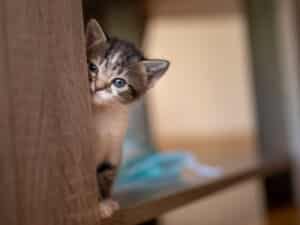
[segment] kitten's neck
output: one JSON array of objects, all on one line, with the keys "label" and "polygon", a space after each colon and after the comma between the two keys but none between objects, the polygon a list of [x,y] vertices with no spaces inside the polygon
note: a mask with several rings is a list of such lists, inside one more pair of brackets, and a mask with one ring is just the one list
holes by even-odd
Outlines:
[{"label": "kitten's neck", "polygon": [[113,134],[114,132],[119,133],[118,128],[120,131],[126,129],[128,121],[128,113],[129,109],[128,105],[121,105],[117,104],[115,105],[97,106],[93,105],[92,110],[94,123],[99,133],[101,129],[111,130],[109,129],[112,129]]},{"label": "kitten's neck", "polygon": [[113,165],[120,165],[120,157],[122,146],[123,141],[126,133],[128,121],[128,109],[129,109],[127,105],[119,105],[101,106],[101,107],[93,105],[92,107],[93,123],[92,123],[94,127],[96,136],[95,143],[97,149],[102,151],[98,151],[96,157],[98,162],[102,162],[103,160],[108,158]]}]

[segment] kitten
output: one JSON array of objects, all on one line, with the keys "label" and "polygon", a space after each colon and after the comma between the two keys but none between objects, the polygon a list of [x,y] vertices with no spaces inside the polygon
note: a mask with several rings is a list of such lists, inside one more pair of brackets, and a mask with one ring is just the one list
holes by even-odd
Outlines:
[{"label": "kitten", "polygon": [[151,59],[145,59],[142,53],[133,45],[125,41],[107,37],[100,26],[97,21],[92,19],[88,22],[86,34],[88,67],[90,87],[92,98],[92,105],[94,124],[97,136],[96,144],[98,149],[97,160],[98,164],[97,173],[100,195],[100,212],[102,217],[110,217],[119,207],[118,203],[111,199],[112,186],[116,177],[121,160],[121,150],[124,137],[127,128],[128,114],[128,108],[129,104],[135,101],[140,97],[159,80],[169,67],[169,62],[165,60]]}]

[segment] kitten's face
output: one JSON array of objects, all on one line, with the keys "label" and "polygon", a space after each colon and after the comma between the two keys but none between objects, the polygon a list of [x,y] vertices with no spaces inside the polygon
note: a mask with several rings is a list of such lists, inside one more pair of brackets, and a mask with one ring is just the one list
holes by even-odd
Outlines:
[{"label": "kitten's face", "polygon": [[164,60],[145,60],[140,52],[131,44],[127,42],[115,39],[107,39],[107,38],[99,25],[95,20],[91,20],[88,24],[87,29],[87,52],[90,88],[92,95],[93,103],[97,105],[126,104],[133,102],[141,96],[158,81],[167,70],[169,65],[168,61]]}]

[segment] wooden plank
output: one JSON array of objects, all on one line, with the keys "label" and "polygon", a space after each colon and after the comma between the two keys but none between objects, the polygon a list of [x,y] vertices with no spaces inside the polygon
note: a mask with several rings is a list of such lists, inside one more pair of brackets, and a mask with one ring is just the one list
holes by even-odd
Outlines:
[{"label": "wooden plank", "polygon": [[91,139],[93,133],[91,129],[91,111],[89,101],[88,80],[86,76],[84,43],[81,0],[3,0],[0,4],[0,102],[1,106],[0,141],[1,196],[0,219],[3,224],[36,225],[46,224],[51,225],[74,225],[97,224],[99,220],[97,209],[97,189],[95,172],[94,149]]},{"label": "wooden plank", "polygon": [[261,162],[254,159],[233,160],[228,165],[233,165],[230,167],[224,168],[224,174],[218,177],[202,177],[195,179],[184,179],[181,177],[177,179],[173,179],[157,182],[153,185],[146,183],[138,188],[132,188],[115,193],[115,198],[119,200],[121,204],[121,210],[111,219],[102,222],[106,225],[115,224],[121,218],[122,224],[130,225],[139,224],[160,216],[170,211],[188,204],[217,192],[224,190],[242,182],[246,181],[252,178],[259,177],[268,176],[279,171],[284,171],[288,169],[289,165],[289,160],[284,158],[275,159],[268,162],[264,161]]}]

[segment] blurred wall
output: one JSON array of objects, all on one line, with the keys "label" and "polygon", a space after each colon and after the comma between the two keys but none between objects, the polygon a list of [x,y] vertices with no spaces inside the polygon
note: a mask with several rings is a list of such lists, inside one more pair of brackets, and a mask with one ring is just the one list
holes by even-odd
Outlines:
[{"label": "blurred wall", "polygon": [[[144,45],[149,56],[154,57],[165,57],[171,61],[170,71],[149,95],[149,107],[155,138],[161,149],[193,149],[201,161],[219,166],[226,161],[232,163],[232,159],[241,156],[247,158],[256,156],[255,145],[255,125],[252,94],[251,68],[248,48],[247,23],[241,2],[237,0],[182,0],[150,0],[148,8],[150,16],[150,20],[146,30],[146,39]],[[202,224],[263,224],[264,204],[260,181],[254,180],[201,201],[168,214],[163,219],[165,225],[172,224],[197,224],[200,220]],[[234,203],[228,208],[228,202]]]},{"label": "blurred wall", "polygon": [[171,1],[152,1],[148,6],[150,18],[146,31],[146,39],[144,45],[148,56],[155,57],[163,57],[171,60],[171,67],[168,73],[158,85],[150,94],[150,107],[155,137],[158,141],[174,139],[199,140],[199,137],[213,139],[217,137],[221,139],[228,138],[248,140],[252,140],[255,129],[250,71],[247,38],[247,31],[245,14],[240,0],[227,0],[223,1],[211,0],[200,1],[188,0],[183,4],[179,0]]}]

